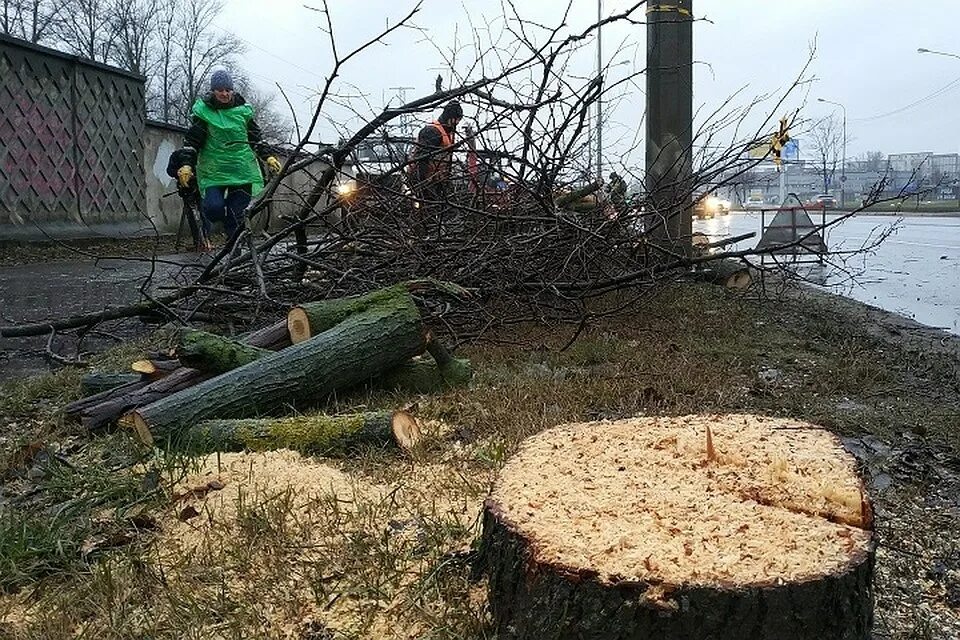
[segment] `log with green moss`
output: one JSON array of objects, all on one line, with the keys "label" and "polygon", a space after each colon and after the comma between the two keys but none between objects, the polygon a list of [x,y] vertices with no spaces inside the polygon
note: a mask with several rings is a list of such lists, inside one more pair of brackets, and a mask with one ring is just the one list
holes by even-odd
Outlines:
[{"label": "log with green moss", "polygon": [[135,427],[142,440],[149,443],[179,439],[185,429],[201,421],[225,417],[238,418],[259,416],[316,404],[335,392],[355,386],[397,367],[425,349],[425,337],[420,315],[411,296],[404,289],[361,312],[354,313],[329,330],[281,351],[265,355],[253,362],[140,408],[130,414],[124,422]]},{"label": "log with green moss", "polygon": [[288,312],[287,325],[291,342],[297,344],[332,328],[352,315],[364,312],[373,307],[383,304],[395,304],[399,300],[410,299],[410,293],[403,283],[361,295],[324,300],[294,307]]},{"label": "log with green moss", "polygon": [[379,411],[337,416],[317,415],[305,415],[283,418],[226,419],[204,421],[187,429],[184,435],[184,448],[196,453],[208,453],[218,451],[264,450],[289,449],[315,455],[342,455],[364,447],[398,446],[409,451],[419,442],[421,435],[416,419],[409,413],[402,411],[395,412]]},{"label": "log with green moss", "polygon": [[250,363],[271,352],[270,350],[250,345],[222,336],[202,331],[188,329],[181,333],[180,342],[176,351],[177,356],[182,364],[209,373],[220,374]]}]

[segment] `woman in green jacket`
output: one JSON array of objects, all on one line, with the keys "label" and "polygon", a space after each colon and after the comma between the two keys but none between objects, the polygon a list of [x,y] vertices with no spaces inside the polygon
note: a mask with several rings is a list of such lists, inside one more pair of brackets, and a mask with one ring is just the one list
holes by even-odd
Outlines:
[{"label": "woman in green jacket", "polygon": [[[223,222],[229,241],[235,237],[241,225],[245,211],[251,200],[263,187],[263,179],[254,149],[259,146],[262,140],[260,129],[254,119],[254,110],[234,88],[233,80],[226,70],[218,70],[211,76],[210,93],[195,102],[192,108],[193,122],[185,137],[185,145],[197,150],[196,175],[202,200],[201,211],[204,234],[208,238],[213,222]],[[280,163],[274,156],[264,157],[264,161],[271,173],[280,172]],[[178,174],[181,182],[190,178],[193,170],[184,166]]]}]

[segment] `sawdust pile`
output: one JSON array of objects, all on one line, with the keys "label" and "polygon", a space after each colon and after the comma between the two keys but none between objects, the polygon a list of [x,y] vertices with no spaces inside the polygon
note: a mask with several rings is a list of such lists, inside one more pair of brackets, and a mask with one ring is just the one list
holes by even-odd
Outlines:
[{"label": "sawdust pile", "polygon": [[[255,610],[256,626],[249,630],[264,637],[299,638],[318,629],[345,636],[389,639],[417,637],[421,630],[414,619],[409,619],[408,588],[430,570],[436,554],[469,543],[478,524],[484,486],[469,492],[464,487],[472,482],[454,467],[407,464],[392,482],[379,483],[289,451],[211,455],[202,461],[200,470],[175,485],[173,506],[162,520],[157,556],[169,581],[193,592],[214,583],[231,598]],[[437,531],[462,531],[462,536],[451,534],[450,549],[437,549]]]}]

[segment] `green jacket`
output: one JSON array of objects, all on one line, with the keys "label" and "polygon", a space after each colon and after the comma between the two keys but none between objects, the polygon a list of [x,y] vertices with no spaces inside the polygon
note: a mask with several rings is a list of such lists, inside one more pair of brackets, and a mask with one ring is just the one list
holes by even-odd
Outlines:
[{"label": "green jacket", "polygon": [[248,126],[254,116],[254,110],[250,105],[243,103],[224,108],[212,108],[204,99],[198,99],[192,107],[192,114],[206,125],[206,135],[202,145],[198,150],[197,177],[201,194],[205,194],[206,189],[213,186],[234,186],[248,184],[252,185],[252,195],[256,196],[263,189],[263,178],[248,136]]}]

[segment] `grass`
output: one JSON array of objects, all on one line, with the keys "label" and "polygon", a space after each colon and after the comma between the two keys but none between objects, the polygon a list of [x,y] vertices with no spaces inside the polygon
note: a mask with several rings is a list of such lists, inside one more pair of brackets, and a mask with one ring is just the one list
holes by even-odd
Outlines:
[{"label": "grass", "polygon": [[[730,296],[715,287],[667,287],[638,307],[599,321],[563,351],[574,329],[521,328],[499,338],[521,339],[527,347],[475,346],[466,349],[478,372],[471,387],[423,397],[376,391],[337,398],[329,411],[392,409],[415,401],[420,418],[440,425],[412,459],[374,450],[345,460],[327,461],[349,477],[352,490],[331,493],[320,487],[251,487],[235,495],[232,518],[223,522],[204,507],[187,525],[177,520],[176,482],[199,469],[199,462],[139,449],[125,432],[89,440],[57,421],[55,407],[76,395],[77,373],[65,372],[15,385],[0,408],[14,432],[5,449],[41,434],[50,451],[63,453],[70,466],[51,457],[0,488],[0,586],[12,593],[0,600],[0,638],[130,637],[492,638],[482,584],[472,581],[469,557],[478,533],[477,513],[494,474],[525,437],[560,423],[648,414],[743,411],[807,418],[845,434],[871,433],[890,441],[907,428],[957,451],[958,366],[949,356],[897,348],[868,335],[829,307],[790,299],[772,304]],[[204,531],[201,544],[187,548],[170,536],[186,526]],[[129,361],[141,345],[108,355],[102,362],[116,366]]]}]

